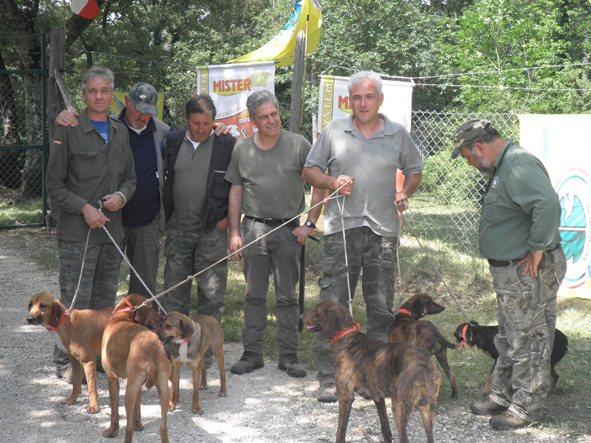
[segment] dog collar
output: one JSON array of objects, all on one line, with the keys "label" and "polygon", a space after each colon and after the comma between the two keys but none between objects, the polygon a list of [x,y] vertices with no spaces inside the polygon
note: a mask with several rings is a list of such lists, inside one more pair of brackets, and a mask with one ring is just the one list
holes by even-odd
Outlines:
[{"label": "dog collar", "polygon": [[131,314],[133,312],[134,308],[134,306],[124,297],[122,297],[122,301],[126,301],[125,302],[127,305],[127,307],[117,310],[116,313],[126,313],[126,312]]},{"label": "dog collar", "polygon": [[330,340],[331,344],[335,344],[334,343],[348,334],[352,332],[359,331],[361,325],[357,324],[356,325],[356,326],[352,328],[344,330],[341,331],[334,335]]},{"label": "dog collar", "polygon": [[467,329],[469,324],[467,324],[463,327],[462,332],[462,336],[461,334],[462,339],[466,344],[467,342],[466,335]]},{"label": "dog collar", "polygon": [[64,314],[61,318],[56,326],[49,328],[49,331],[55,331],[58,329],[65,323],[69,316],[67,313],[64,313]]},{"label": "dog collar", "polygon": [[411,319],[415,319],[414,318],[411,312],[405,309],[398,309],[395,315],[401,314],[409,316]]}]

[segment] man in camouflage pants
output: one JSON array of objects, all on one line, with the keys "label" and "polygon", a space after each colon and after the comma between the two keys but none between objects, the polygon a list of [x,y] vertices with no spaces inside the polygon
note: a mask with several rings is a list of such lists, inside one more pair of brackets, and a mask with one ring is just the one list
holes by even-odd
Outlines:
[{"label": "man in camouflage pants", "polygon": [[543,164],[535,157],[512,141],[503,139],[487,120],[475,119],[465,123],[453,134],[454,148],[451,158],[463,157],[484,175],[491,177],[483,201],[479,238],[481,255],[488,260],[497,297],[499,332],[494,341],[500,355],[493,371],[493,383],[491,393],[487,399],[473,402],[470,408],[475,415],[492,415],[490,423],[493,428],[511,430],[527,426],[541,418],[543,405],[550,388],[550,365],[556,318],[556,299],[558,290],[566,271],[566,259],[561,246],[559,230],[561,210],[559,202]]}]

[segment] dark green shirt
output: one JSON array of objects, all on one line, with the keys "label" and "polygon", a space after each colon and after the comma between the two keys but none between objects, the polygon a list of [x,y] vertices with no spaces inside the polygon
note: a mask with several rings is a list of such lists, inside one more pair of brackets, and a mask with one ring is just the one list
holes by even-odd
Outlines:
[{"label": "dark green shirt", "polygon": [[530,252],[553,249],[560,241],[559,231],[561,210],[558,198],[543,164],[534,156],[511,140],[506,140],[495,165],[483,202],[479,238],[481,255],[485,258],[503,261],[523,258]]}]

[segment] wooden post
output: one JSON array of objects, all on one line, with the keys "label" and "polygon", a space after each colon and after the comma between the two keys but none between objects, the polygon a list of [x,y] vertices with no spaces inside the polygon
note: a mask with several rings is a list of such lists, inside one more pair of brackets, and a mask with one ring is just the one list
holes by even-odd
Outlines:
[{"label": "wooden post", "polygon": [[293,74],[291,103],[290,116],[290,131],[296,133],[300,133],[302,121],[301,120],[303,105],[303,87],[305,72],[306,38],[305,33],[301,31],[297,34],[296,43]]}]

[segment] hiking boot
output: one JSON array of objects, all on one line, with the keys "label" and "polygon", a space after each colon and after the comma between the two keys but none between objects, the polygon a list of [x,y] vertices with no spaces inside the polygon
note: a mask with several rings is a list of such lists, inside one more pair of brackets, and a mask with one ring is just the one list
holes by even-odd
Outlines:
[{"label": "hiking boot", "polygon": [[[70,384],[72,384],[72,379],[73,373],[72,369],[70,365],[66,365],[68,366],[61,366],[63,367],[56,366],[55,373],[55,374],[59,379],[63,379],[69,383]],[[84,373],[83,372],[82,380],[82,384],[86,385],[87,383],[86,377]]]},{"label": "hiking boot", "polygon": [[286,371],[288,376],[295,377],[306,377],[307,373],[304,367],[298,360],[297,356],[294,354],[290,354],[279,357],[278,368],[279,370]]},{"label": "hiking boot", "polygon": [[475,401],[470,404],[470,408],[473,414],[481,416],[495,416],[501,414],[507,410],[507,407],[502,406],[489,399],[479,400]]},{"label": "hiking boot", "polygon": [[336,391],[335,383],[328,383],[321,385],[317,393],[317,401],[325,403],[335,403],[338,399]]},{"label": "hiking boot", "polygon": [[529,426],[533,423],[520,417],[511,411],[508,410],[501,414],[493,416],[490,421],[491,427],[498,430],[513,430]]},{"label": "hiking boot", "polygon": [[264,367],[264,363],[262,354],[257,354],[250,352],[244,352],[240,360],[235,364],[231,368],[231,372],[235,374],[244,374],[252,372],[254,369],[258,369]]}]

